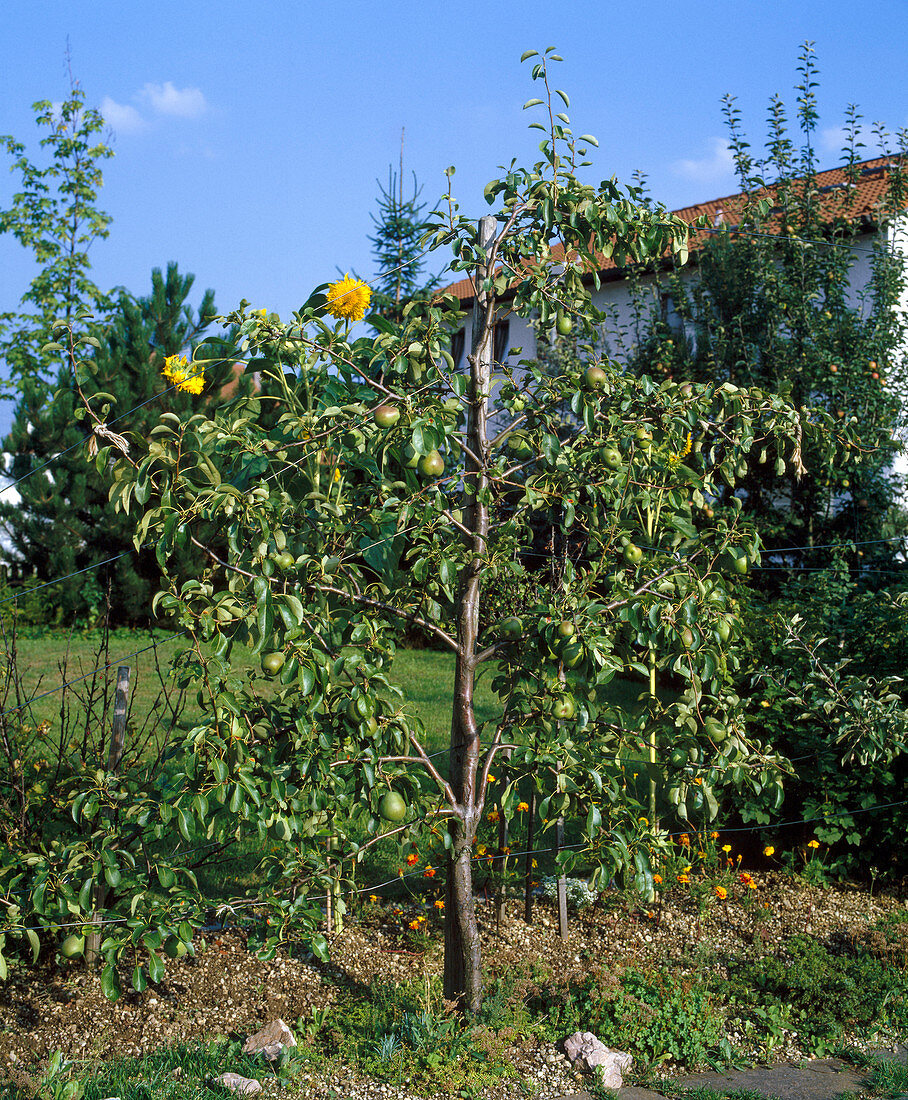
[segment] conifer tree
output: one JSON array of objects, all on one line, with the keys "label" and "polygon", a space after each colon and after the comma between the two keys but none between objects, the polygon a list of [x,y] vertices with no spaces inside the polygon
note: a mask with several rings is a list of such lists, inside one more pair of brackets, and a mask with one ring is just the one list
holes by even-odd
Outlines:
[{"label": "conifer tree", "polygon": [[425,263],[420,241],[428,225],[424,212],[427,204],[419,202],[422,189],[414,173],[412,177],[412,192],[405,198],[403,176],[402,157],[398,172],[389,170],[387,187],[377,181],[379,192],[376,214],[371,215],[376,232],[369,238],[376,272],[370,283],[373,289],[372,304],[373,311],[395,322],[401,321],[403,307],[409,300],[426,298],[438,285],[438,277],[423,278]]},{"label": "conifer tree", "polygon": [[[88,571],[53,586],[48,604],[60,621],[91,621],[101,611],[109,586],[112,618],[119,623],[147,622],[157,568],[151,548],[133,553],[134,528],[109,508],[107,474],[90,461],[92,425],[79,417],[82,404],[68,363],[59,369],[55,388],[34,375],[25,381],[11,431],[2,448],[10,454],[7,473],[19,482],[20,505],[0,501],[0,517],[8,545],[3,557],[21,579],[49,582],[84,569]],[[191,353],[215,318],[214,293],[207,290],[196,312],[187,301],[195,277],[181,274],[172,262],[165,273],[153,270],[151,294],[137,299],[121,289],[113,319],[91,330],[98,343],[93,359],[94,373],[81,387],[88,398],[101,392],[111,395],[108,423],[112,432],[148,434],[163,410],[185,415],[193,408],[219,401],[223,387],[232,381],[228,339],[207,339],[205,355],[218,361],[206,365],[206,388],[200,397],[172,387],[162,375],[165,357]],[[92,568],[115,557],[107,566]]]}]

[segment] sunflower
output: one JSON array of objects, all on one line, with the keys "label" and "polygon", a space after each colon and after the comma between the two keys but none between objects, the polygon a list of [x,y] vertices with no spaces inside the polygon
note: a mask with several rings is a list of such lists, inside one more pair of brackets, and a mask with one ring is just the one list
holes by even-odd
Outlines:
[{"label": "sunflower", "polygon": [[351,278],[349,274],[345,274],[344,278],[330,285],[328,289],[326,311],[336,318],[351,321],[360,321],[364,316],[369,304],[372,292],[371,288],[363,281]]}]

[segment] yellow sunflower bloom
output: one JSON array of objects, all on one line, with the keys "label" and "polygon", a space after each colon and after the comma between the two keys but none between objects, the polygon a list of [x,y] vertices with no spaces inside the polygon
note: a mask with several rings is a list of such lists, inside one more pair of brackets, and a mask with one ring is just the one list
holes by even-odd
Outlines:
[{"label": "yellow sunflower bloom", "polygon": [[193,372],[186,357],[174,355],[165,358],[162,373],[163,377],[173,385],[186,392],[198,395],[204,387],[204,374]]},{"label": "yellow sunflower bloom", "polygon": [[326,310],[331,315],[339,319],[350,321],[360,321],[364,316],[369,305],[372,291],[368,285],[360,280],[351,278],[349,274],[345,274],[344,278],[330,285],[328,289]]}]

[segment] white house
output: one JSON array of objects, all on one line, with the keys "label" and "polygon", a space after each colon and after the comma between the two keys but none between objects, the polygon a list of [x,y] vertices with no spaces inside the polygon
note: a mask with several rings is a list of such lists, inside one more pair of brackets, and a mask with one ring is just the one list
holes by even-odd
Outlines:
[{"label": "white house", "polygon": [[[871,271],[870,247],[882,232],[888,244],[908,257],[908,228],[903,220],[896,222],[879,219],[879,212],[889,186],[890,157],[883,157],[859,163],[855,168],[856,178],[851,190],[845,169],[839,168],[817,173],[815,179],[819,199],[831,217],[837,214],[860,223],[863,230],[849,243],[856,257],[850,273],[854,306],[859,305],[860,292],[867,285]],[[627,269],[618,268],[604,257],[598,273],[601,285],[592,295],[592,303],[612,319],[603,332],[603,350],[621,363],[633,348],[636,339],[634,295],[651,288],[654,301],[669,324],[682,325],[662,282],[654,276],[637,277],[636,289],[632,289]],[[506,361],[507,349],[521,347],[521,354],[512,358],[535,358],[537,333],[525,319],[507,313],[506,298],[501,304],[495,336],[495,362]],[[675,210],[674,214],[691,224],[704,216],[712,227],[734,229],[747,197],[743,192]],[[697,279],[697,253],[709,237],[710,231],[698,230],[691,241],[690,259],[681,276],[688,280]],[[474,294],[472,282],[467,277],[446,288],[459,298],[464,308],[470,308]],[[452,352],[458,366],[463,368],[466,350],[463,330],[456,335]],[[772,203],[777,197],[774,188],[768,188],[764,195]],[[904,293],[901,307],[908,310],[908,293]],[[778,216],[775,227],[781,234],[785,230]],[[552,251],[557,260],[559,251],[557,247]]]}]

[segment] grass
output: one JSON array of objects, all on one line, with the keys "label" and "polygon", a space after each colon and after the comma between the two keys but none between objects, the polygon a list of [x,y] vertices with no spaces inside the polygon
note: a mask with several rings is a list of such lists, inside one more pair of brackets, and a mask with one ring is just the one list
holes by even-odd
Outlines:
[{"label": "grass", "polygon": [[[131,728],[141,729],[156,718],[167,716],[161,704],[162,689],[173,690],[169,680],[170,662],[183,643],[181,637],[164,631],[151,632],[121,628],[111,632],[105,651],[101,632],[70,632],[63,630],[31,630],[17,640],[17,661],[25,696],[36,700],[23,710],[24,720],[34,729],[47,721],[53,731],[60,723],[60,692],[55,690],[63,681],[77,681],[73,686],[74,701],[86,699],[92,688],[92,670],[101,664],[110,666],[98,674],[96,692],[106,689],[112,696],[118,667],[125,662],[131,669],[130,686]],[[394,658],[393,679],[403,688],[407,702],[424,723],[431,752],[447,746],[451,725],[454,655],[439,651],[401,649]],[[501,713],[500,703],[490,688],[492,666],[479,677],[475,694],[477,717],[481,723],[494,722]],[[640,685],[620,678],[613,683],[613,704],[629,709],[636,708]],[[231,656],[237,670],[258,667],[257,659],[238,647]],[[195,699],[186,699],[185,721],[192,721],[199,713]],[[6,701],[7,710],[16,705],[15,699]]]}]

